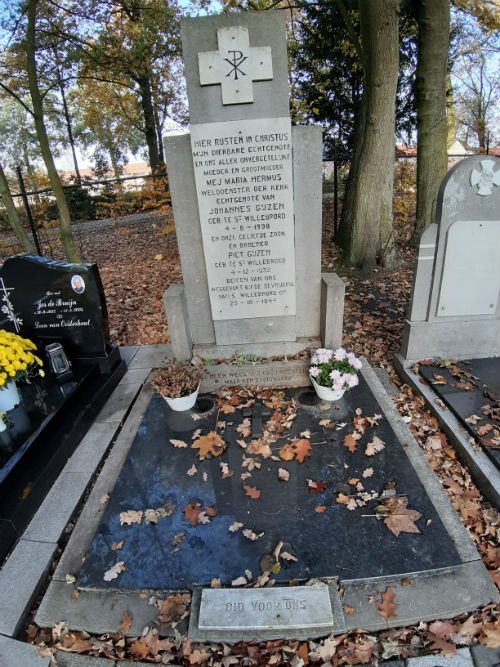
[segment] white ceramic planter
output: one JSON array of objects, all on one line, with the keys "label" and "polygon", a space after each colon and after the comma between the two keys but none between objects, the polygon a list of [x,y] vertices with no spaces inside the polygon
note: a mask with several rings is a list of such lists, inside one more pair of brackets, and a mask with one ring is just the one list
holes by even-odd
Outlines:
[{"label": "white ceramic planter", "polygon": [[345,388],[338,391],[335,391],[331,388],[322,386],[317,384],[313,377],[310,376],[311,381],[318,397],[325,401],[337,401],[341,399],[345,392]]},{"label": "white ceramic planter", "polygon": [[7,412],[15,407],[21,403],[18,389],[16,384],[14,380],[10,380],[4,387],[0,389],[0,412],[3,411]]},{"label": "white ceramic planter", "polygon": [[164,396],[162,396],[172,410],[177,411],[183,411],[188,410],[192,408],[196,402],[200,384],[197,388],[191,395],[175,398],[171,398]]}]

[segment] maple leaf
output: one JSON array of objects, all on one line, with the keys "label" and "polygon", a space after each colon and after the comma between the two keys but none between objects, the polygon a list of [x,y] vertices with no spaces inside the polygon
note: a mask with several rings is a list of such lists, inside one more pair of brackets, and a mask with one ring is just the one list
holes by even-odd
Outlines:
[{"label": "maple leaf", "polygon": [[189,606],[191,598],[190,594],[184,593],[185,594],[178,593],[169,596],[163,600],[160,601],[158,619],[162,623],[167,623],[178,622],[186,615],[188,606]]},{"label": "maple leaf", "polygon": [[239,522],[235,522],[229,526],[229,531],[231,532],[235,532],[239,530],[239,528],[243,527],[244,524]]},{"label": "maple leaf", "polygon": [[358,440],[362,437],[357,433],[347,434],[343,439],[343,446],[347,448],[352,453],[354,453],[358,444]]},{"label": "maple leaf", "polygon": [[368,443],[365,450],[365,454],[368,456],[371,456],[378,452],[382,451],[385,447],[384,443],[378,436],[374,436],[371,442]]},{"label": "maple leaf", "polygon": [[249,437],[251,433],[251,421],[249,417],[243,419],[241,424],[236,428],[236,431],[241,434],[243,438]]},{"label": "maple leaf", "polygon": [[392,618],[396,617],[395,611],[399,605],[394,602],[395,596],[392,591],[391,587],[388,587],[384,593],[381,593],[381,602],[375,602],[378,609],[378,613],[385,619]]},{"label": "maple leaf", "polygon": [[392,533],[397,537],[401,532],[414,533],[420,533],[421,531],[415,526],[415,522],[422,516],[418,511],[407,509],[408,498],[402,496],[393,507],[388,503],[390,506],[390,513],[385,517],[384,522]]},{"label": "maple leaf", "polygon": [[187,448],[188,446],[189,445],[185,442],[181,440],[173,439],[168,440],[171,442],[174,447],[179,448]]},{"label": "maple leaf", "polygon": [[289,461],[295,458],[299,463],[303,463],[304,459],[310,456],[311,447],[309,439],[304,438],[287,443],[281,448],[279,454],[282,460]]},{"label": "maple leaf", "polygon": [[120,513],[120,525],[141,524],[143,515],[143,511],[128,510]]},{"label": "maple leaf", "polygon": [[326,506],[322,505],[318,506],[317,506],[314,511],[318,513],[322,513],[326,511]]},{"label": "maple leaf", "polygon": [[119,627],[122,632],[123,635],[125,635],[129,632],[131,625],[132,621],[132,617],[129,612],[125,610],[122,617],[120,624],[119,622]]},{"label": "maple leaf", "polygon": [[190,520],[192,528],[198,523],[200,511],[201,504],[196,502],[191,502],[182,510],[183,514],[182,520]]},{"label": "maple leaf", "polygon": [[220,456],[224,450],[225,444],[221,437],[214,431],[210,431],[206,436],[201,436],[193,443],[191,447],[199,450],[200,461],[210,455],[216,456]]},{"label": "maple leaf", "polygon": [[257,487],[251,487],[248,485],[243,485],[243,487],[242,487],[245,491],[245,495],[253,499],[257,499],[259,498],[261,494],[260,490],[257,489]]},{"label": "maple leaf", "polygon": [[326,482],[324,481],[316,482],[310,479],[307,480],[310,494],[311,493],[321,493],[325,491],[326,487]]},{"label": "maple leaf", "polygon": [[124,561],[119,561],[108,570],[105,573],[103,577],[104,581],[111,581],[117,578],[121,572],[125,570]]},{"label": "maple leaf", "polygon": [[278,471],[278,479],[281,481],[285,481],[285,482],[289,481],[290,474],[287,470],[283,468],[279,468]]}]

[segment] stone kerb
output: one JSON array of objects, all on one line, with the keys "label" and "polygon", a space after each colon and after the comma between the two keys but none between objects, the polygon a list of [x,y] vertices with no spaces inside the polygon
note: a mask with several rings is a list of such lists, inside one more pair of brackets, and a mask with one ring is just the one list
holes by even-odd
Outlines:
[{"label": "stone kerb", "polygon": [[[340,345],[343,314],[343,292],[335,280],[321,284],[321,162],[322,144],[320,127],[290,127],[285,27],[282,11],[247,13],[187,19],[181,26],[188,97],[192,122],[190,135],[164,138],[166,157],[184,286],[171,286],[163,296],[171,340],[176,358],[187,359],[191,354],[212,359],[231,357],[237,349],[260,356],[290,356],[302,349],[319,346],[326,331],[329,345]],[[259,350],[265,345],[272,349],[265,355]]]},{"label": "stone kerb", "polygon": [[472,156],[461,161],[448,172],[440,187],[437,204],[436,223],[429,225],[421,237],[408,320],[405,321],[401,353],[406,360],[415,360],[430,357],[477,358],[500,355],[500,274],[498,270],[500,263],[500,158],[488,156]]}]

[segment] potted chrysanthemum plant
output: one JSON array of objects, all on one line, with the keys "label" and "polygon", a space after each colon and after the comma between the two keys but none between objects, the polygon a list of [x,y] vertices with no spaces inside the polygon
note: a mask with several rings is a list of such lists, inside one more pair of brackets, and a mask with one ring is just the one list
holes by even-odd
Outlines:
[{"label": "potted chrysanthemum plant", "polygon": [[38,375],[43,377],[45,373],[42,369],[43,361],[34,353],[37,348],[33,342],[18,335],[4,330],[0,330],[0,411],[9,411],[21,402],[16,382],[23,380],[29,383],[32,378]]},{"label": "potted chrysanthemum plant", "polygon": [[356,357],[353,353],[347,351],[341,347],[335,350],[320,348],[316,350],[311,357],[311,365],[309,369],[309,375],[314,388],[317,394],[322,400],[331,401],[339,400],[345,392],[359,384],[357,372],[362,366],[361,360]]}]

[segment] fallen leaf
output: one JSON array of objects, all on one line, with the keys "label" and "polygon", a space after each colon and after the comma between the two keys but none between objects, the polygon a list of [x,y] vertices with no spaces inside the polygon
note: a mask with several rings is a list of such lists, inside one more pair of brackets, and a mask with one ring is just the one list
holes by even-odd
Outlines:
[{"label": "fallen leaf", "polygon": [[188,470],[186,474],[189,476],[194,476],[192,475],[196,474],[197,470],[196,466],[193,464],[189,470]]},{"label": "fallen leaf", "polygon": [[261,494],[260,490],[255,487],[251,487],[248,485],[243,485],[242,489],[243,488],[245,492],[245,495],[253,499],[257,499],[259,498]]},{"label": "fallen leaf", "polygon": [[251,530],[250,529],[246,529],[242,531],[242,534],[248,539],[252,541],[254,541],[260,538],[264,533],[257,534]]},{"label": "fallen leaf", "polygon": [[372,476],[374,471],[373,472],[373,468],[369,467],[370,468],[366,468],[362,473],[362,477],[364,478],[368,478]]},{"label": "fallen leaf", "polygon": [[124,561],[119,561],[108,570],[104,574],[104,578],[103,576],[104,581],[111,581],[117,578],[121,572],[125,570]]},{"label": "fallen leaf", "polygon": [[278,478],[280,481],[284,481],[286,482],[289,480],[290,474],[286,469],[280,468],[278,470]]},{"label": "fallen leaf", "polygon": [[388,587],[384,593],[381,593],[381,602],[375,602],[378,609],[378,613],[384,618],[396,618],[395,610],[400,606],[394,602],[395,596],[392,591],[391,587]]},{"label": "fallen leaf", "polygon": [[185,442],[181,440],[174,439],[170,439],[170,443],[172,443],[174,447],[179,448],[187,448],[188,446],[189,445]]},{"label": "fallen leaf", "polygon": [[182,510],[183,514],[182,520],[189,520],[193,528],[198,522],[200,512],[201,504],[196,502],[191,502]]},{"label": "fallen leaf", "polygon": [[143,515],[143,511],[128,510],[120,513],[120,525],[141,524]]},{"label": "fallen leaf", "polygon": [[234,475],[234,471],[229,469],[229,467],[228,463],[220,461],[220,466],[222,474],[222,479],[228,478]]},{"label": "fallen leaf", "polygon": [[376,436],[374,436],[371,442],[368,443],[365,450],[365,454],[368,456],[371,456],[383,450],[385,446],[382,440]]},{"label": "fallen leaf", "polygon": [[280,556],[281,558],[287,561],[297,562],[298,560],[297,558],[288,552],[284,551],[280,553]]},{"label": "fallen leaf", "polygon": [[231,532],[235,532],[239,530],[239,528],[243,527],[244,524],[243,523],[235,522],[229,526],[229,531]]},{"label": "fallen leaf", "polygon": [[422,516],[418,511],[407,509],[406,505],[408,501],[406,497],[399,499],[396,505],[390,509],[390,513],[385,517],[384,522],[394,535],[398,537],[401,532],[414,533],[420,533],[421,531],[416,527],[415,522]]},{"label": "fallen leaf", "polygon": [[355,613],[355,611],[353,607],[347,605],[343,605],[343,607],[342,607],[345,613],[346,613],[349,615],[354,615]]},{"label": "fallen leaf", "polygon": [[116,543],[111,546],[111,550],[113,550],[113,551],[121,549],[124,543],[124,540],[119,541],[121,542]]},{"label": "fallen leaf", "polygon": [[185,533],[182,532],[175,535],[174,536],[171,543],[173,547],[177,546],[184,538],[185,537]]},{"label": "fallen leaf", "polygon": [[247,584],[247,580],[245,577],[241,576],[237,578],[233,580],[232,579],[231,586],[242,586]]},{"label": "fallen leaf", "polygon": [[211,588],[221,588],[222,586],[220,578],[213,578],[210,583]]},{"label": "fallen leaf", "polygon": [[358,440],[360,439],[360,436],[357,432],[352,434],[347,434],[343,439],[343,446],[347,448],[351,453],[354,453],[358,444]]},{"label": "fallen leaf", "polygon": [[125,610],[122,617],[120,624],[119,622],[119,627],[122,632],[123,635],[125,635],[129,632],[131,625],[132,621],[132,617],[129,612]]},{"label": "fallen leaf", "polygon": [[306,458],[310,456],[311,446],[309,440],[305,438],[295,441],[289,442],[282,446],[279,454],[282,459],[286,461],[291,461],[294,457],[301,464]]},{"label": "fallen leaf", "polygon": [[454,644],[450,643],[439,637],[435,636],[430,633],[426,633],[427,638],[432,642],[430,648],[434,651],[439,651],[439,654],[446,657],[451,657],[456,655],[456,648]]},{"label": "fallen leaf", "polygon": [[315,512],[320,513],[322,513],[326,511],[326,506],[322,505],[315,507]]},{"label": "fallen leaf", "polygon": [[192,444],[192,448],[199,449],[200,461],[210,455],[216,456],[220,456],[224,450],[225,444],[221,437],[214,431],[212,431],[205,436],[201,436]]},{"label": "fallen leaf", "polygon": [[206,514],[211,517],[215,517],[217,513],[216,508],[214,507],[209,507],[205,505],[204,507],[205,509]]},{"label": "fallen leaf", "polygon": [[325,491],[326,487],[326,483],[327,482],[323,481],[316,482],[310,479],[307,480],[310,494],[311,493],[322,493]]},{"label": "fallen leaf", "polygon": [[66,573],[65,578],[67,584],[72,584],[76,582],[76,580],[75,576],[68,574],[67,575]]},{"label": "fallen leaf", "polygon": [[163,600],[160,600],[158,620],[162,623],[168,623],[177,622],[183,618],[187,611],[191,598],[190,594],[184,593],[185,594],[177,593],[169,596]]}]

